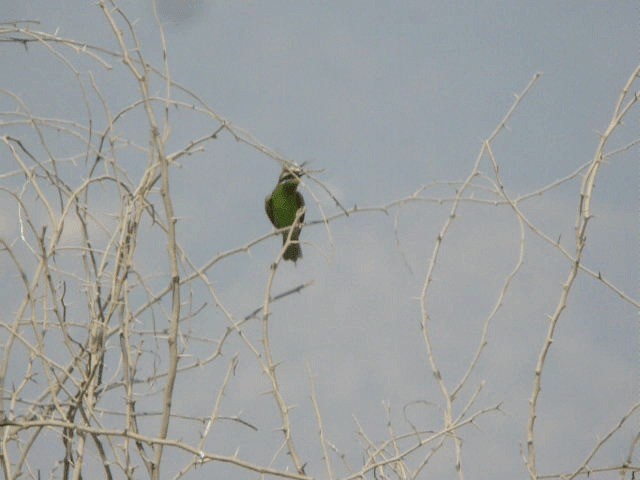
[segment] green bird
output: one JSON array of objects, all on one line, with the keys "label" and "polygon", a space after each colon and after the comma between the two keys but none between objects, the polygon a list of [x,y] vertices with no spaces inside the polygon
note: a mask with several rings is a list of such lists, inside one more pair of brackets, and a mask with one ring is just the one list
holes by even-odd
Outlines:
[{"label": "green bird", "polygon": [[[289,167],[285,166],[282,171],[279,177],[278,182],[272,193],[265,198],[265,207],[266,213],[272,224],[278,229],[290,226],[294,223],[298,210],[305,207],[303,195],[296,190],[300,182],[300,177],[304,174],[303,170],[298,167]],[[291,242],[283,254],[284,260],[290,260],[295,262],[302,257],[302,252],[299,240],[301,229],[299,224],[293,231],[290,238]],[[282,232],[283,240],[283,246],[286,242],[290,231],[289,229]],[[300,217],[299,223],[301,224],[304,220],[304,212]]]}]

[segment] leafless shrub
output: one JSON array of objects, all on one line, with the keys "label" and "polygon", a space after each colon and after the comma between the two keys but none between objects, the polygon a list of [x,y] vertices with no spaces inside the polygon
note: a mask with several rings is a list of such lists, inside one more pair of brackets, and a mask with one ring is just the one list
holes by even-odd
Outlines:
[{"label": "leafless shrub", "polygon": [[[427,362],[441,397],[423,404],[430,413],[441,412],[429,430],[407,421],[397,426],[388,415],[387,439],[374,441],[355,419],[362,452],[359,459],[350,458],[333,443],[325,427],[311,369],[309,387],[324,467],[311,473],[300,447],[270,340],[271,306],[283,297],[303,291],[308,284],[280,293],[272,291],[282,251],[268,273],[260,308],[243,316],[223,302],[209,273],[220,262],[245,252],[279,232],[268,233],[199,263],[179,244],[170,178],[181,159],[200,153],[206,145],[225,136],[283,164],[289,161],[218,114],[189,89],[173,81],[162,27],[157,22],[164,63],[154,67],[148,60],[133,23],[114,0],[97,2],[115,42],[113,49],[37,30],[37,24],[25,21],[0,24],[0,41],[51,55],[74,79],[86,106],[87,120],[45,117],[15,93],[0,90],[12,107],[0,113],[0,142],[3,148],[0,191],[16,223],[15,236],[1,239],[0,257],[12,283],[4,287],[21,299],[17,311],[4,311],[1,320],[0,404],[1,462],[4,478],[167,478],[165,470],[182,479],[201,468],[207,476],[253,472],[267,478],[418,478],[426,474],[431,460],[445,450],[453,453],[456,475],[464,478],[463,432],[481,417],[500,412],[500,404],[482,407],[476,402],[485,384],[473,384],[472,375],[485,351],[492,321],[511,292],[512,281],[523,264],[528,232],[554,247],[567,261],[567,279],[561,287],[533,373],[523,461],[531,479],[580,477],[601,472],[637,472],[638,435],[633,441],[625,461],[617,465],[594,465],[593,457],[623,425],[638,417],[638,402],[595,443],[588,457],[577,461],[573,472],[541,475],[536,454],[538,403],[556,332],[578,275],[589,276],[636,308],[640,303],[582,261],[592,209],[592,192],[602,164],[614,155],[638,146],[638,138],[615,150],[608,149],[610,139],[636,105],[639,67],[629,77],[592,159],[570,174],[535,191],[516,196],[507,193],[492,146],[540,75],[535,75],[485,142],[467,178],[459,182],[436,182],[383,206],[344,208],[312,172],[303,187],[320,208],[323,224],[330,237],[334,220],[371,211],[395,215],[397,229],[399,214],[410,203],[445,205],[450,209],[428,258],[419,301],[421,313],[418,324]],[[459,208],[468,203],[503,206],[511,211],[520,228],[519,249],[478,335],[476,350],[459,380],[443,377],[430,330],[432,285]],[[571,249],[542,231],[521,209],[522,204],[576,178],[582,179]],[[224,416],[226,396],[233,388],[240,355],[248,356],[268,382],[263,402],[269,402],[278,419],[279,432],[262,432],[240,414]],[[211,382],[208,416],[179,412],[175,406],[177,384],[191,373],[206,370]],[[208,133],[170,150],[172,111],[207,118],[213,126]],[[114,70],[136,86],[138,97],[120,107],[105,91],[105,83]],[[272,450],[247,461],[233,444],[237,432],[260,437]],[[227,322],[221,327],[204,329],[194,324],[210,302]],[[129,138],[126,126],[131,117],[146,124],[146,138]],[[318,198],[328,193],[339,207],[335,213],[324,212]],[[243,349],[230,357],[222,352],[230,338],[239,339]],[[427,196],[431,188],[444,185],[454,192],[451,196]],[[228,437],[226,449],[216,450],[212,433]]]}]

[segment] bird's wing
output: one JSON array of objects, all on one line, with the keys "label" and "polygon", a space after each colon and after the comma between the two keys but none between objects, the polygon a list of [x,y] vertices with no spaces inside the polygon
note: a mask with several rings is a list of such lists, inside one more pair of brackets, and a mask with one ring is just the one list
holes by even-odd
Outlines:
[{"label": "bird's wing", "polygon": [[[303,195],[298,191],[296,191],[296,198],[298,206],[298,209],[305,207],[305,203]],[[300,218],[300,223],[303,223],[305,215],[304,212]]]},{"label": "bird's wing", "polygon": [[275,220],[273,212],[272,196],[268,195],[265,199],[265,210],[268,217],[273,225],[277,228],[277,225],[275,224]]}]

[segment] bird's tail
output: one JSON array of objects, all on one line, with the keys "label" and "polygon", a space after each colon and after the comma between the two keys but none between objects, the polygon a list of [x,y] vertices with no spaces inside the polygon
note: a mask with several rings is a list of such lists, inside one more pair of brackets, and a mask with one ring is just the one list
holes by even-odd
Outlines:
[{"label": "bird's tail", "polygon": [[[300,229],[296,229],[291,235],[291,242],[295,242],[297,243],[290,243],[286,249],[283,255],[283,259],[292,261],[296,262],[300,258],[302,258],[302,250],[300,245],[298,242],[300,234]],[[286,244],[288,234],[286,231],[283,235],[283,245]]]}]

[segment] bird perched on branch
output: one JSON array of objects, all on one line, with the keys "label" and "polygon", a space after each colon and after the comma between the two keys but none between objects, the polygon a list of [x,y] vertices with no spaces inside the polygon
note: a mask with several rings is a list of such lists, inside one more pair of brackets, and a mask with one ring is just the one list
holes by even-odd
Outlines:
[{"label": "bird perched on branch", "polygon": [[[291,226],[294,222],[298,213],[298,210],[304,208],[305,204],[303,196],[297,189],[300,182],[300,178],[305,172],[299,167],[285,165],[279,177],[278,182],[272,193],[265,198],[265,207],[266,213],[272,224],[278,229]],[[304,211],[300,217],[297,225],[291,233],[290,238],[290,242],[283,255],[284,260],[290,260],[295,262],[302,257],[302,252],[300,244],[298,243],[301,230],[300,224],[304,221]],[[289,236],[290,228],[282,232],[284,246]]]}]

